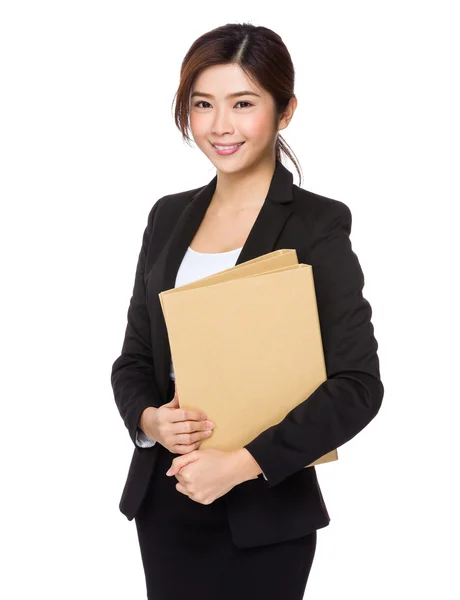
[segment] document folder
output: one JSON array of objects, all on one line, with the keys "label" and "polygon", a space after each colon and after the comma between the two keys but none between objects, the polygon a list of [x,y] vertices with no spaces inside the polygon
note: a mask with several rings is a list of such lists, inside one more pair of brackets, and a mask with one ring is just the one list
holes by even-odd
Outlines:
[{"label": "document folder", "polygon": [[[296,406],[307,399],[327,378],[314,285],[312,265],[299,264],[295,249],[281,249],[181,286],[161,292],[159,296],[168,334],[180,405],[205,412],[215,425],[211,438],[202,439],[200,448],[235,450],[242,447],[266,429],[278,423]],[[337,460],[338,454],[335,448],[306,467]]]}]

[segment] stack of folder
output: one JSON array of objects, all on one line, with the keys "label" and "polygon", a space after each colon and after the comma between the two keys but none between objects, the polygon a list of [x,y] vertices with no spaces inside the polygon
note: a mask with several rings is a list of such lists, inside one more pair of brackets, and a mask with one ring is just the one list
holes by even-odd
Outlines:
[{"label": "stack of folder", "polygon": [[[295,407],[306,400],[327,377],[315,291],[312,265],[299,264],[295,249],[280,249],[179,287],[163,291],[159,295],[168,334],[180,405],[205,412],[215,425],[212,436],[201,441],[200,449],[212,448],[229,451],[241,448],[266,429],[280,422]],[[338,460],[336,448],[305,467]]]}]

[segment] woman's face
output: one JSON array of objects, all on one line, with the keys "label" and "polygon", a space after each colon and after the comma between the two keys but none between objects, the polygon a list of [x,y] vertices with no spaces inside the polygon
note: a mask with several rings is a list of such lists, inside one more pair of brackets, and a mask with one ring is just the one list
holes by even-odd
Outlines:
[{"label": "woman's face", "polygon": [[[190,99],[190,129],[196,144],[220,172],[231,173],[246,169],[260,161],[274,156],[278,128],[275,119],[275,106],[272,96],[252,83],[241,68],[237,64],[215,65],[202,71],[192,87]],[[219,155],[213,144],[231,145],[244,142],[234,154]],[[231,94],[239,94],[232,98]]]}]

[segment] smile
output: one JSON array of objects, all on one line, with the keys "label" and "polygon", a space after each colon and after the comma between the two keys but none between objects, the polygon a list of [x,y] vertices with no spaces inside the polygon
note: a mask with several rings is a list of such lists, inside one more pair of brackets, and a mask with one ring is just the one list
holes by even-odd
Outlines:
[{"label": "smile", "polygon": [[219,155],[226,155],[235,153],[240,147],[240,146],[244,144],[244,142],[238,144],[230,146],[224,146],[212,144],[215,149]]}]

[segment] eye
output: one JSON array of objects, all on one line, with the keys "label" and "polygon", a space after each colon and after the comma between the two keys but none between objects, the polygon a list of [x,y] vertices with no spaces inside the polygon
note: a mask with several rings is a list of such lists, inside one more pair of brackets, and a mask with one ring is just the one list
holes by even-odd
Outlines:
[{"label": "eye", "polygon": [[[194,106],[199,107],[200,107],[199,105],[203,103],[208,105],[210,104],[206,101],[201,100],[203,101],[198,101],[198,102],[194,104]],[[236,103],[239,104],[246,104],[250,106],[253,106],[253,104],[249,102],[245,101],[240,101]],[[203,107],[201,108],[205,108],[207,107]],[[245,108],[244,106],[243,108]]]}]

